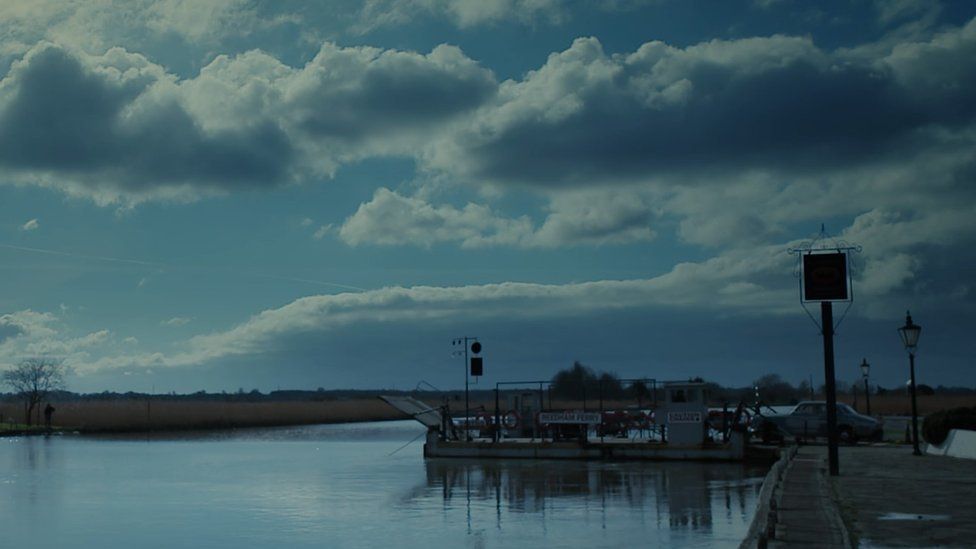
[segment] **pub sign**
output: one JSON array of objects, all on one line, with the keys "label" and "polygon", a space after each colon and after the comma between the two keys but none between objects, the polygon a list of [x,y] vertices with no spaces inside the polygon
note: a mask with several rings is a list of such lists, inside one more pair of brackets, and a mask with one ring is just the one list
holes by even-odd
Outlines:
[{"label": "pub sign", "polygon": [[810,253],[803,255],[803,301],[845,301],[849,299],[847,264],[846,253],[838,252],[836,253]]}]

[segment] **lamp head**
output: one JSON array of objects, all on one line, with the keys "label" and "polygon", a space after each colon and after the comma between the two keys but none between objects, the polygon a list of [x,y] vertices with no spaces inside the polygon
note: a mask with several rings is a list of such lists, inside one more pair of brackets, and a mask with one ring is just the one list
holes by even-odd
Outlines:
[{"label": "lamp head", "polygon": [[862,372],[862,376],[865,378],[869,377],[870,364],[866,361],[866,358],[863,358],[861,363],[860,366]]},{"label": "lamp head", "polygon": [[913,323],[910,312],[906,312],[906,324],[902,327],[898,329],[904,345],[906,349],[909,353],[913,353],[916,349],[921,330],[920,326]]}]

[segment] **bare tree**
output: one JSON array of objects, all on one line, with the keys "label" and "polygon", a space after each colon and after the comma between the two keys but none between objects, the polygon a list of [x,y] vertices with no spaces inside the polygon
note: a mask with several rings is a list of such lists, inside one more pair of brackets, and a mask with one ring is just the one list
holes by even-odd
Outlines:
[{"label": "bare tree", "polygon": [[60,360],[41,358],[34,358],[21,361],[18,365],[11,369],[3,372],[2,379],[3,383],[11,388],[25,399],[26,407],[26,425],[31,425],[32,413],[49,393],[64,388],[64,381],[65,367]]}]

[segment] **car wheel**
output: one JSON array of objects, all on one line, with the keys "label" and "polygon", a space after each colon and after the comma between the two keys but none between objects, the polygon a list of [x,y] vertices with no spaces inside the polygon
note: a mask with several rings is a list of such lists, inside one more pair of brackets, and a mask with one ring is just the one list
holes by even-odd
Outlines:
[{"label": "car wheel", "polygon": [[854,432],[852,428],[847,426],[839,427],[838,434],[839,441],[843,444],[853,444],[856,442],[856,438]]}]

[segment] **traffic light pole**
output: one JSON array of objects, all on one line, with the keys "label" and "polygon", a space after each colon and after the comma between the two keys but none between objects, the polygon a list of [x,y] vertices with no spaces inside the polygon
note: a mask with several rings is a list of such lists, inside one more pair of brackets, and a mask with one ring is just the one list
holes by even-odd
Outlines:
[{"label": "traffic light pole", "polygon": [[[456,345],[459,343],[464,345],[464,351],[465,393],[464,426],[464,440],[471,440],[470,436],[469,425],[470,406],[469,399],[469,379],[470,375],[469,370],[469,342],[477,342],[478,338],[473,336],[464,336],[453,340],[452,344]],[[472,350],[477,355],[480,351],[480,343],[474,343],[478,347]],[[456,355],[460,356],[460,352],[455,351]]]}]

